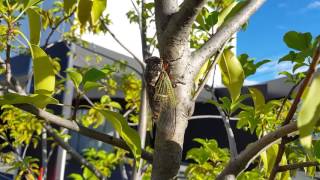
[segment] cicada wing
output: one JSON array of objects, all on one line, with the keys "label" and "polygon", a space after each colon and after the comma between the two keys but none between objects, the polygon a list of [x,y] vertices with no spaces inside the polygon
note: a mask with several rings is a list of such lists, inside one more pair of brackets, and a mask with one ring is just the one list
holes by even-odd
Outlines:
[{"label": "cicada wing", "polygon": [[159,115],[160,113],[159,119],[161,119],[159,126],[163,126],[161,127],[164,128],[168,131],[169,131],[169,134],[173,134],[175,130],[176,122],[176,104],[175,97],[172,85],[169,77],[167,73],[164,71],[161,75],[156,85],[155,99],[154,100],[159,102],[160,106],[160,110]]}]

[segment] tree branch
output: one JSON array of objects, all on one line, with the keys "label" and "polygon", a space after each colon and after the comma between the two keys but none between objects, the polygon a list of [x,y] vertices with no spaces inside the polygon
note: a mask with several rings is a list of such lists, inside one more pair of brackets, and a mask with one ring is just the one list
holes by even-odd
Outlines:
[{"label": "tree branch", "polygon": [[243,151],[233,160],[232,159],[216,179],[218,180],[222,180],[228,175],[233,175],[237,176],[239,174],[248,167],[249,164],[263,151],[268,147],[273,144],[282,137],[294,132],[297,131],[297,124],[296,122],[292,122],[280,128],[279,128],[273,132],[270,133],[262,137],[262,138],[255,142],[247,146],[247,148]]},{"label": "tree branch", "polygon": [[[130,149],[124,141],[120,139],[114,138],[114,137],[94,130],[78,125],[76,122],[64,119],[60,117],[40,109],[28,104],[15,104],[14,106],[25,111],[30,113],[49,122],[68,129],[79,133],[83,135],[111,145],[121,148],[130,152]],[[152,154],[149,153],[144,150],[142,150],[142,152],[141,157],[146,160],[150,162],[152,162],[153,159]]]},{"label": "tree branch", "polygon": [[293,170],[306,167],[315,166],[319,166],[320,164],[317,162],[300,162],[302,163],[291,164],[280,166],[278,168],[278,172],[283,172],[291,170]]},{"label": "tree branch", "polygon": [[194,21],[204,5],[206,4],[207,0],[184,0],[179,11],[175,14],[173,15],[168,24],[167,28],[164,33],[165,38],[166,37],[171,36],[169,37],[181,36],[185,39],[188,39],[189,33],[190,35],[192,25]]},{"label": "tree branch", "polygon": [[166,28],[169,21],[171,15],[177,12],[179,8],[178,5],[178,1],[176,0],[155,0],[155,12],[156,24],[158,36],[158,40],[162,39],[160,37],[163,32]]},{"label": "tree branch", "polygon": [[70,154],[72,155],[72,157],[82,165],[86,166],[91,171],[100,179],[105,179],[105,178],[101,173],[94,165],[90,163],[84,158],[75,150],[67,143],[61,138],[53,131],[53,127],[52,127],[48,124],[45,123],[44,126],[47,132],[55,141],[56,142],[64,149]]},{"label": "tree branch", "polygon": [[200,69],[207,59],[218,51],[221,46],[244,24],[247,22],[250,17],[257,9],[261,7],[265,0],[249,0],[245,7],[220,28],[218,30],[201,48],[192,53],[191,63],[195,73],[199,72]]}]

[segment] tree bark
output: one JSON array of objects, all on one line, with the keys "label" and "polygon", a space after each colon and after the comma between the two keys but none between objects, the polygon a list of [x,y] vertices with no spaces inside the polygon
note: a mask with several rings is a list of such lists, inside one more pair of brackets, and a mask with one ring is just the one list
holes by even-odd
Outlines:
[{"label": "tree bark", "polygon": [[[183,146],[185,129],[187,128],[188,120],[189,116],[192,114],[194,102],[190,102],[190,91],[186,91],[186,89],[182,86],[176,88],[176,92],[179,92],[180,95],[176,97],[178,103],[176,107],[175,116],[169,116],[165,115],[160,120],[157,125],[157,129],[153,164],[152,179],[155,180],[162,180],[173,179],[177,174],[179,170]],[[168,127],[174,125],[174,128]]]}]

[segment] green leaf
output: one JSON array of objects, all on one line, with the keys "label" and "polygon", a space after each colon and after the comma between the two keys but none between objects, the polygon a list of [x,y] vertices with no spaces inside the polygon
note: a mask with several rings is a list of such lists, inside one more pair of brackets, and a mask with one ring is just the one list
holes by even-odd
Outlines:
[{"label": "green leaf", "polygon": [[194,148],[190,149],[187,153],[186,159],[191,159],[195,161],[199,164],[203,164],[208,161],[210,154],[206,151],[201,148]]},{"label": "green leaf", "polygon": [[40,43],[40,39],[41,25],[41,21],[40,14],[33,9],[32,10],[31,8],[26,11],[28,16],[29,22],[30,40],[31,44],[39,45]]},{"label": "green leaf", "polygon": [[[240,2],[236,2],[238,3],[234,5],[234,4],[229,5],[233,8],[232,9],[231,12],[228,8],[229,13],[225,16],[227,17],[224,17],[224,21],[222,22],[221,26],[226,23],[240,11],[250,2],[248,1],[238,1]],[[244,26],[245,28],[245,25]]]},{"label": "green leaf", "polygon": [[41,94],[34,94],[26,96],[17,94],[15,93],[9,93],[2,96],[0,98],[0,105],[11,104],[24,104],[24,103],[33,105],[40,108],[44,108],[45,107],[49,104],[56,104],[60,103],[55,99],[49,96],[48,96]]},{"label": "green leaf", "polygon": [[68,178],[70,178],[74,180],[84,180],[84,178],[79,174],[73,173],[69,175]]},{"label": "green leaf", "polygon": [[314,145],[314,154],[317,160],[319,161],[320,159],[320,141],[318,140]]},{"label": "green leaf", "polygon": [[256,112],[260,112],[264,106],[265,104],[265,99],[263,94],[259,89],[255,88],[249,88],[249,91],[252,97],[254,104]]},{"label": "green leaf", "polygon": [[20,19],[20,18],[24,13],[25,12],[30,8],[40,2],[42,0],[24,0],[23,3],[24,7],[20,13],[15,19],[14,21],[16,21]]},{"label": "green leaf", "polygon": [[89,22],[91,18],[91,13],[93,2],[92,0],[79,0],[79,2],[77,12],[77,16],[81,25],[81,28],[84,28],[86,26],[87,22]]},{"label": "green leaf", "polygon": [[50,59],[46,53],[39,47],[35,45],[31,45],[31,51],[33,59],[34,80],[35,88],[35,93],[39,94],[50,95],[54,92],[55,86],[55,78],[54,67]]},{"label": "green leaf", "polygon": [[66,71],[68,75],[77,89],[78,89],[80,84],[82,80],[83,79],[81,74],[74,69],[69,69]]},{"label": "green leaf", "polygon": [[217,11],[213,11],[213,13],[212,11],[206,19],[205,22],[205,26],[207,31],[211,29],[218,21],[218,17],[219,13]]},{"label": "green leaf", "polygon": [[64,5],[63,3],[64,7],[64,11],[68,14],[70,14],[74,6],[76,5],[77,1],[78,0],[64,0]]},{"label": "green leaf", "polygon": [[112,124],[115,129],[127,144],[131,150],[134,156],[138,163],[141,156],[141,144],[139,135],[136,130],[135,130],[128,126],[128,124],[125,118],[118,113],[114,112],[104,109],[97,109],[106,119],[108,121]]},{"label": "green leaf", "polygon": [[92,68],[89,70],[84,74],[83,81],[84,84],[88,81],[94,82],[101,79],[105,77],[105,73],[102,71],[95,68]]},{"label": "green leaf", "polygon": [[87,92],[93,89],[100,88],[98,87],[102,87],[101,83],[88,81],[86,82],[85,83],[83,87],[84,91]]},{"label": "green leaf", "polygon": [[95,24],[97,23],[99,19],[106,7],[107,0],[93,0],[93,3],[91,12],[91,16],[93,25],[97,25]]},{"label": "green leaf", "polygon": [[240,96],[241,90],[244,80],[244,73],[241,64],[237,58],[234,54],[230,49],[225,49],[220,58],[218,62],[219,65],[221,70],[222,76],[223,84],[227,87],[231,97],[232,101],[236,101],[239,96]]},{"label": "green leaf", "polygon": [[219,27],[225,22],[226,18],[228,15],[232,10],[232,9],[240,2],[236,1],[230,4],[225,8],[223,9],[221,13],[219,13],[217,25],[217,27]]},{"label": "green leaf", "polygon": [[263,163],[263,167],[265,171],[265,172],[269,174],[271,171],[274,165],[278,150],[278,144],[274,144],[265,151],[261,153],[261,156],[260,154]]},{"label": "green leaf", "polygon": [[85,179],[92,180],[99,180],[92,171],[91,172],[88,168],[84,168],[83,172],[83,176]]},{"label": "green leaf", "polygon": [[303,51],[311,47],[312,46],[311,41],[312,41],[312,37],[311,33],[301,33],[294,31],[289,31],[291,32],[287,32],[284,37],[284,41],[288,47],[289,47],[296,50]]},{"label": "green leaf", "polygon": [[54,66],[47,54],[39,47],[30,43],[26,37],[21,31],[17,30],[14,31],[19,34],[20,34],[25,41],[26,41],[30,48],[31,54],[33,59],[34,79],[35,93],[38,94],[42,94],[50,96],[54,91],[55,85],[55,77]]},{"label": "green leaf", "polygon": [[307,149],[310,149],[312,144],[312,137],[311,133],[313,132],[315,126],[319,119],[320,115],[320,98],[319,94],[320,84],[320,77],[318,74],[318,76],[314,78],[313,82],[312,82],[305,99],[302,104],[300,112],[298,113],[297,122],[298,127],[300,135],[300,141],[303,147]]}]

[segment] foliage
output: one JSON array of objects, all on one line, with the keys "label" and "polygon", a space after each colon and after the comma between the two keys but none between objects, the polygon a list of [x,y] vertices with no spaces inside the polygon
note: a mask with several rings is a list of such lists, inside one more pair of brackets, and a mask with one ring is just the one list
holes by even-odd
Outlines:
[{"label": "foliage", "polygon": [[[125,153],[126,152],[120,149],[116,149],[115,152],[107,152],[103,150],[99,150],[92,148],[88,148],[83,151],[83,154],[86,159],[92,164],[106,177],[110,177],[113,171],[119,163],[122,163]],[[70,179],[77,180],[93,180],[98,179],[93,172],[92,172],[86,167],[82,167],[83,171],[82,170],[82,174],[79,174],[73,173],[68,176]]]},{"label": "foliage", "polygon": [[186,158],[193,161],[193,162],[189,164],[185,172],[188,179],[193,180],[200,180],[213,179],[221,172],[224,167],[228,162],[230,157],[229,152],[227,149],[222,149],[218,147],[218,143],[213,139],[210,140],[197,138],[193,140],[198,143],[202,146],[198,148],[193,148],[188,151],[187,153],[187,157]]},{"label": "foliage", "polygon": [[[1,121],[1,126],[0,131],[1,137],[5,137],[10,136],[7,138],[3,138],[6,139],[13,139],[15,140],[12,145],[12,146],[16,148],[24,144],[28,144],[33,143],[35,148],[37,146],[38,142],[37,135],[41,134],[42,125],[42,121],[41,121],[32,115],[24,112],[10,105],[5,105],[0,108],[3,110],[0,117]],[[2,148],[3,148],[8,145],[6,141],[5,144],[2,144]]]}]

